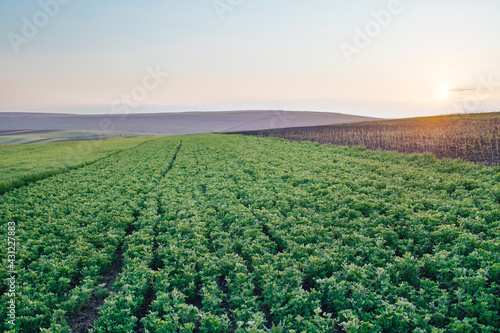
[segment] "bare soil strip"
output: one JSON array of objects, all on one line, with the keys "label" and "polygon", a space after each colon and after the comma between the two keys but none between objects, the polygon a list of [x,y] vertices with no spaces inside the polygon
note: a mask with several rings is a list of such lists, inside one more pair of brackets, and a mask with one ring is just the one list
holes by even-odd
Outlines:
[{"label": "bare soil strip", "polygon": [[[140,321],[148,315],[150,309],[152,304],[156,298],[156,294],[153,287],[155,281],[151,281],[143,303],[137,316],[138,320],[133,332],[145,332],[144,324]],[[157,240],[158,236],[158,227],[157,223],[154,227],[153,259],[151,266],[151,270],[157,271],[163,268],[163,264],[159,258],[157,251],[159,244]],[[166,177],[173,167],[178,154],[182,146],[182,140],[180,143],[166,171],[162,176],[162,178]],[[160,217],[163,213],[161,206],[160,196],[158,196],[158,214]]]},{"label": "bare soil strip", "polygon": [[[104,304],[105,298],[96,295],[96,290],[94,290],[90,299],[87,305],[83,307],[80,311],[69,320],[69,325],[71,328],[71,332],[78,333],[87,333],[89,329],[93,328],[93,324],[99,315],[99,308]],[[114,293],[113,285],[123,268],[123,256],[124,252],[123,243],[118,247],[116,254],[116,258],[112,263],[109,269],[103,276],[102,282],[105,288]],[[127,230],[126,235],[131,235],[135,230],[135,220]]]},{"label": "bare soil strip", "polygon": [[222,302],[222,306],[224,309],[232,325],[231,332],[235,332],[236,328],[236,321],[232,312],[230,304],[229,305],[230,292],[229,288],[228,288],[226,279],[224,276],[220,276],[217,282],[218,288],[222,291],[224,296]]}]

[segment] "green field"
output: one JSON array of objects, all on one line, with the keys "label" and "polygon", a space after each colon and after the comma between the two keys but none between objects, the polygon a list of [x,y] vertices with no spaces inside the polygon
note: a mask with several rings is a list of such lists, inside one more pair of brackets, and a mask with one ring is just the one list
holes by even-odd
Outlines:
[{"label": "green field", "polygon": [[[82,167],[9,191],[0,198],[2,253],[0,318],[7,318],[9,300],[16,299],[16,321],[0,321],[0,332],[13,332],[113,332],[287,332],[498,332],[500,319],[500,169],[463,162],[437,159],[430,155],[409,155],[255,137],[215,135],[160,137]],[[18,244],[9,262],[7,240],[8,235],[15,236]],[[17,292],[11,292],[8,270],[17,270]]]},{"label": "green field", "polygon": [[92,163],[99,159],[121,150],[128,149],[151,139],[152,138],[132,138],[128,139],[113,139],[86,141],[75,141],[43,144],[13,145],[0,146],[0,194],[7,192],[13,188],[57,174],[87,164]]},{"label": "green field", "polygon": [[101,131],[79,130],[0,130],[0,145],[22,144],[41,143],[87,140],[100,140],[112,138],[129,138],[149,136],[153,136],[158,134],[154,134],[131,132],[111,132]]}]

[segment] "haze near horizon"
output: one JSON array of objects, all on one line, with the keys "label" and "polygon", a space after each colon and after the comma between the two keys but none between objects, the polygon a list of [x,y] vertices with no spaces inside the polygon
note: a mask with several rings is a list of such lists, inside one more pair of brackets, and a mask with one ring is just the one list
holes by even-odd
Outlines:
[{"label": "haze near horizon", "polygon": [[465,112],[500,111],[500,46],[498,42],[500,3],[486,0],[471,1],[389,0],[354,1],[326,0],[275,0],[271,1],[217,0],[197,1],[153,0],[142,2],[128,0],[116,1],[32,0],[0,3],[0,88],[0,111],[17,111],[87,113],[132,113],[172,111],[275,110],[328,111],[368,116],[391,118]]}]

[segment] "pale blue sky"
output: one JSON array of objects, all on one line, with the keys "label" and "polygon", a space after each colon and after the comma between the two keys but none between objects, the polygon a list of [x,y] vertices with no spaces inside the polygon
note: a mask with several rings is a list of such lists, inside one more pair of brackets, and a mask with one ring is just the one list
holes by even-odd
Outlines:
[{"label": "pale blue sky", "polygon": [[[372,13],[386,11],[395,0],[251,0],[192,0],[119,0],[65,0],[19,1],[1,0],[0,9],[0,111],[27,110],[81,111],[97,107],[94,112],[115,112],[111,106],[124,103],[123,97],[142,85],[149,69],[158,68],[170,74],[133,105],[132,112],[144,112],[154,105],[156,111],[259,109],[315,110],[395,117],[465,111],[500,110],[500,0],[402,0],[386,26],[377,22]],[[358,28],[365,32],[371,27],[368,46],[354,44]],[[43,4],[60,4],[52,17],[44,13]],[[36,33],[26,36],[26,21],[39,26]],[[346,44],[357,48],[357,52],[344,56]],[[225,2],[227,11],[217,11]]]}]

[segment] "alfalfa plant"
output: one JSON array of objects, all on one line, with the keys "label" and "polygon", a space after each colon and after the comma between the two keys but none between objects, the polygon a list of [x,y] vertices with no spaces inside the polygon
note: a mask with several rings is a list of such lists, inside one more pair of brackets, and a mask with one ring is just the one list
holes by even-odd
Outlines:
[{"label": "alfalfa plant", "polygon": [[277,327],[273,324],[274,325],[270,328],[267,328],[264,324],[264,328],[267,333],[284,333],[285,323],[285,321],[280,321]]}]

